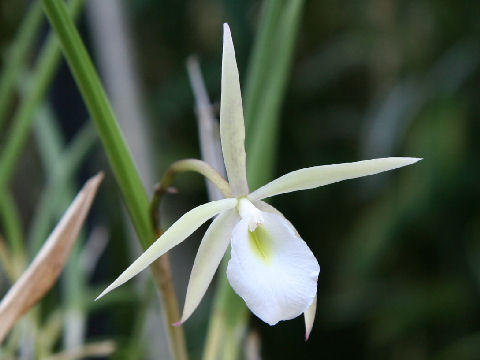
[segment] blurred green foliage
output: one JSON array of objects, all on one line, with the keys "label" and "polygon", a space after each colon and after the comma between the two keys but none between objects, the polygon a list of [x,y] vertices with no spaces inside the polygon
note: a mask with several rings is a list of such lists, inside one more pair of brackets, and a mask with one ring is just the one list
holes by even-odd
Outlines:
[{"label": "blurred green foliage", "polygon": [[[278,130],[275,176],[301,167],[387,156],[417,156],[425,159],[415,166],[373,178],[355,180],[312,191],[284,195],[275,199],[275,205],[296,227],[317,257],[322,269],[319,279],[317,319],[309,342],[303,342],[303,318],[269,327],[253,317],[250,326],[260,333],[263,358],[456,359],[480,358],[480,195],[478,155],[480,72],[479,23],[480,4],[474,1],[398,0],[370,0],[366,1],[312,0],[305,2]],[[228,21],[234,38],[243,88],[263,2],[226,0],[174,1],[134,0],[124,1],[132,31],[133,47],[155,149],[153,168],[158,179],[171,161],[199,155],[193,100],[185,68],[185,58],[193,52],[199,56],[211,99],[218,105],[220,92],[221,24]],[[128,234],[122,215],[117,187],[108,175],[94,209],[93,222],[105,224],[111,240],[85,296],[83,308],[95,309],[87,325],[87,339],[113,338],[128,348],[137,345],[127,341],[137,319],[137,306],[148,301],[122,291],[102,304],[90,304],[89,299],[129,263]],[[32,224],[32,214],[48,177],[37,163],[38,142],[31,139],[17,166],[12,191],[27,230]],[[69,117],[68,109],[84,108],[66,68],[61,67],[49,96],[60,127],[68,141],[81,127]],[[166,197],[166,224],[207,198],[203,182],[185,174],[176,184],[181,194]],[[3,0],[0,4],[0,52],[4,60],[26,8],[26,1]],[[194,359],[201,355],[212,291],[186,326],[188,347]],[[188,254],[176,260],[182,265],[175,278],[180,295],[184,290],[198,241],[192,239],[180,249]],[[107,167],[103,153],[88,154],[73,183],[78,184],[90,173]],[[46,315],[56,296],[50,295],[41,308]],[[86,39],[94,37],[82,19],[81,28]],[[2,292],[8,285],[0,280]],[[67,104],[57,104],[60,96]],[[0,141],[5,142],[3,128]]]}]

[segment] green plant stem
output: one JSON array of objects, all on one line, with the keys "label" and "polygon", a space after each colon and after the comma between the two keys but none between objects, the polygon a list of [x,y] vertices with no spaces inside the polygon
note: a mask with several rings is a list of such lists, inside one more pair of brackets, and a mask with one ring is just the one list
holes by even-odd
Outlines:
[{"label": "green plant stem", "polygon": [[[12,125],[5,138],[6,142],[0,155],[0,203],[2,200],[2,194],[12,174],[21,151],[29,133],[30,127],[34,113],[39,103],[43,98],[50,83],[59,61],[60,57],[60,51],[58,41],[52,32],[48,38],[46,44],[42,50],[31,80],[31,84],[26,92],[25,96],[13,118]],[[70,4],[70,13],[75,17],[79,12],[84,0],[72,0]]]},{"label": "green plant stem", "polygon": [[[64,54],[94,123],[96,127],[119,186],[123,195],[124,200],[140,242],[145,250],[156,239],[153,225],[151,221],[149,212],[150,206],[146,192],[141,182],[130,153],[121,132],[110,104],[96,72],[76,28],[70,18],[62,0],[42,0],[44,10],[52,26],[55,30],[60,40]],[[186,359],[187,355],[182,328],[178,327],[174,337],[170,338],[173,355],[175,359]],[[165,281],[171,281],[164,274],[163,264],[156,261],[150,266],[158,288],[162,291]],[[164,308],[168,308],[169,304],[164,304]]]},{"label": "green plant stem", "polygon": [[26,62],[26,58],[32,49],[35,39],[39,34],[39,30],[43,17],[41,2],[37,0],[30,5],[26,15],[20,25],[18,34],[13,42],[2,71],[0,75],[0,131],[6,122],[8,108],[15,92],[16,83]]},{"label": "green plant stem", "polygon": [[9,248],[5,250],[5,254],[7,253],[11,255],[6,264],[8,267],[9,273],[13,280],[16,280],[24,270],[26,265],[26,261],[22,225],[20,218],[20,215],[15,202],[9,191],[5,191],[3,195],[3,201],[0,202],[0,217],[3,227]]},{"label": "green plant stem", "polygon": [[[2,201],[0,201],[0,209],[2,224],[5,230],[5,236],[9,245],[15,264],[18,261],[22,263],[24,262],[24,250],[22,226],[19,213],[14,200],[12,197],[10,192],[5,191],[2,195]],[[20,270],[16,267],[15,265],[16,270]]]},{"label": "green plant stem", "polygon": [[[183,331],[183,327],[179,326],[174,326],[172,325],[180,320],[180,311],[171,276],[171,271],[168,253],[161,256],[152,264],[151,269],[155,276],[157,286],[161,289],[160,294],[162,302],[164,315],[166,319],[167,330],[171,344],[172,354],[175,359],[188,359]],[[160,229],[157,234],[158,236],[162,235]]]}]

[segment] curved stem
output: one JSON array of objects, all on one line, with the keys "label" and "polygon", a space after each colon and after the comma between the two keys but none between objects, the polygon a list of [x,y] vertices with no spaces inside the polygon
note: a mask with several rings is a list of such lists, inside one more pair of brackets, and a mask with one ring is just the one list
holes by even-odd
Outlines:
[{"label": "curved stem", "polygon": [[184,160],[180,160],[172,163],[165,173],[159,184],[156,185],[154,197],[152,201],[152,205],[151,209],[156,212],[161,196],[166,193],[173,182],[174,178],[177,173],[191,171],[196,172],[202,175],[207,179],[221,192],[224,197],[233,197],[229,184],[214,168],[204,161],[196,159],[186,159]]},{"label": "curved stem", "polygon": [[221,192],[224,197],[232,197],[231,189],[227,181],[212,167],[204,161],[196,159],[187,159],[181,160],[172,163],[165,173],[160,182],[155,187],[153,197],[150,206],[150,216],[154,225],[155,225],[158,233],[159,225],[159,218],[158,209],[161,199],[165,193],[169,192],[174,179],[177,174],[181,172],[187,172],[189,171],[196,172],[202,175],[207,179]]}]

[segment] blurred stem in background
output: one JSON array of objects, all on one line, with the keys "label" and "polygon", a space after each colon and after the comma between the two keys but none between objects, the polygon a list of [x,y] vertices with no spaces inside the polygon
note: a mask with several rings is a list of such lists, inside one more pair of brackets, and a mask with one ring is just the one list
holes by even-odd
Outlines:
[{"label": "blurred stem in background", "polygon": [[[28,136],[34,113],[40,102],[44,97],[49,86],[60,59],[60,50],[58,40],[53,32],[48,37],[37,62],[31,81],[31,85],[27,86],[23,100],[13,117],[11,127],[6,135],[6,143],[0,155],[0,202],[3,191],[11,177],[15,167],[18,158]],[[69,5],[69,11],[73,18],[77,16],[83,4],[83,0],[72,0]],[[11,91],[16,90],[11,87]]]},{"label": "blurred stem in background", "polygon": [[21,72],[26,64],[26,58],[32,51],[35,40],[39,33],[39,29],[42,22],[43,15],[40,1],[33,1],[28,10],[26,15],[21,23],[19,32],[10,49],[0,76],[0,131],[6,122],[8,108],[14,96],[18,79]]},{"label": "blurred stem in background", "polygon": [[7,239],[12,257],[12,270],[15,277],[20,274],[25,264],[25,258],[23,232],[18,209],[10,191],[4,190],[0,207],[1,218],[2,224],[5,230],[5,235]]},{"label": "blurred stem in background", "polygon": [[[101,139],[109,161],[121,190],[124,200],[143,248],[148,248],[156,238],[154,228],[149,215],[149,203],[147,195],[128,149],[102,85],[78,32],[61,0],[43,0],[44,11],[60,39],[64,54]],[[170,318],[177,314],[167,314],[170,338],[175,359],[186,359],[187,355],[181,327],[170,329]],[[157,260],[150,266],[160,292],[164,290],[164,282],[170,280],[165,276],[164,265]],[[176,300],[174,293],[168,295],[164,294],[163,298]],[[166,305],[166,309],[172,308]]]},{"label": "blurred stem in background", "polygon": [[[247,92],[245,99],[247,166],[248,181],[251,188],[256,188],[272,179],[275,157],[274,155],[277,143],[279,114],[285,91],[303,6],[303,0],[280,1],[269,0],[264,3],[264,7],[258,35],[255,43],[247,81]],[[204,352],[204,359],[212,360],[217,359],[235,359],[239,357],[242,341],[244,341],[248,312],[243,300],[235,294],[228,282],[226,275],[226,269],[229,255],[224,258],[221,267]]]},{"label": "blurred stem in background", "polygon": [[[201,158],[213,168],[219,174],[226,180],[226,173],[223,161],[219,132],[219,125],[215,118],[211,103],[210,102],[207,91],[201,72],[200,65],[196,57],[192,56],[188,58],[186,63],[191,87],[195,98],[195,110],[197,118],[197,123],[199,134]],[[207,180],[205,181],[210,201],[221,200],[223,197],[220,190]]]},{"label": "blurred stem in background", "polygon": [[247,129],[251,129],[254,120],[256,108],[263,102],[260,95],[264,89],[264,82],[268,80],[269,69],[275,60],[274,42],[272,40],[276,38],[278,19],[281,15],[284,4],[283,0],[278,1],[272,0],[265,0],[259,26],[259,30],[255,40],[250,58],[247,74],[246,83],[244,87],[244,109],[245,125]]}]

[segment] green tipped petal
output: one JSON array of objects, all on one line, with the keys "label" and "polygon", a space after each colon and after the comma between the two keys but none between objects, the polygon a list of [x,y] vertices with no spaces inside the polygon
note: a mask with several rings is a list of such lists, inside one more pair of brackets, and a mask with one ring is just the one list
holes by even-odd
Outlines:
[{"label": "green tipped petal", "polygon": [[182,317],[180,323],[185,322],[197,307],[204,295],[230,243],[232,230],[240,218],[235,210],[228,210],[218,216],[212,223],[208,229],[202,241],[195,259],[188,286]]},{"label": "green tipped petal", "polygon": [[409,165],[418,162],[422,158],[398,157],[392,157],[388,158],[384,158],[347,163],[319,166],[306,168],[291,172],[274,180],[253,192],[247,197],[252,201],[256,201],[274,196],[280,194],[301,190],[305,190],[314,188],[345,180],[371,175]]},{"label": "green tipped petal", "polygon": [[304,314],[306,331],[305,336],[305,340],[306,342],[309,338],[310,334],[313,327],[314,320],[316,312],[317,300],[317,299],[316,295],[312,303],[307,309]]},{"label": "green tipped petal", "polygon": [[235,196],[244,195],[248,194],[248,185],[246,175],[246,156],[244,144],[245,136],[245,130],[239,76],[235,56],[235,52],[228,24],[224,24],[224,34],[222,68],[221,93],[220,124],[220,132],[223,155],[228,178],[232,191]]},{"label": "green tipped petal", "polygon": [[178,220],[159,238],[138,258],[110,285],[94,300],[96,300],[100,298],[117,287],[123,284],[148,266],[154,261],[169,250],[183,241],[190,235],[200,226],[208,220],[219,213],[232,208],[236,206],[237,200],[232,198],[209,202],[199,206],[191,210],[185,214]]}]

